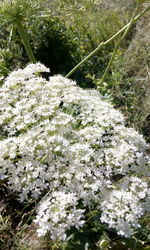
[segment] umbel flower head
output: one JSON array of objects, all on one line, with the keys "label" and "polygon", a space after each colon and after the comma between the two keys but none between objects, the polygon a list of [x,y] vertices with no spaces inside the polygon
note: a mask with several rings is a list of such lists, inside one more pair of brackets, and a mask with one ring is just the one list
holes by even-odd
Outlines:
[{"label": "umbel flower head", "polygon": [[127,237],[131,236],[136,228],[140,227],[139,220],[149,209],[148,187],[147,183],[150,159],[146,153],[146,144],[142,136],[137,133],[134,129],[125,127],[123,115],[117,110],[95,90],[83,89],[77,86],[75,82],[60,75],[50,77],[48,81],[36,73],[41,72],[50,71],[43,65],[38,63],[29,65],[24,69],[20,69],[11,73],[5,80],[3,85],[0,90],[0,126],[1,130],[0,153],[1,178],[8,183],[8,187],[17,194],[21,202],[33,198],[40,201],[35,222],[38,226],[38,235],[43,236],[49,231],[53,240],[59,238],[65,241],[68,230],[73,227],[79,228],[86,224],[86,212],[88,207],[92,207],[101,213],[100,223],[105,223],[111,228],[115,229],[118,234]]},{"label": "umbel flower head", "polygon": [[36,14],[39,8],[38,4],[39,0],[4,0],[0,0],[0,21],[3,23],[16,23],[16,21],[22,21],[27,19],[32,15]]}]

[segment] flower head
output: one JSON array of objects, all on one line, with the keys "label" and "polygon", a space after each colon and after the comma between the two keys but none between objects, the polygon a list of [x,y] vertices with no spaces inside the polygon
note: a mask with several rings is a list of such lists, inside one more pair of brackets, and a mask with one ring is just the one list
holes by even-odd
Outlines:
[{"label": "flower head", "polygon": [[[21,202],[30,198],[41,199],[35,221],[39,225],[38,234],[43,235],[50,231],[52,239],[61,238],[65,241],[67,230],[73,227],[80,228],[86,223],[85,218],[87,207],[93,205],[101,214],[101,221],[108,224],[109,227],[115,228],[118,233],[126,237],[130,236],[133,232],[135,228],[139,227],[139,218],[145,214],[148,210],[149,199],[148,196],[148,188],[146,180],[149,172],[150,160],[146,152],[146,144],[142,136],[137,133],[134,129],[125,127],[123,115],[117,110],[106,100],[104,101],[96,90],[88,90],[79,88],[75,82],[59,75],[51,77],[47,80],[38,75],[37,72],[50,71],[43,65],[38,63],[29,65],[24,69],[20,69],[10,74],[6,79],[0,90],[0,122],[1,132],[0,149],[1,175],[3,179],[7,181],[10,189],[17,193]],[[47,191],[48,195],[43,197]]]},{"label": "flower head", "polygon": [[14,23],[19,20],[20,21],[24,20],[25,19],[29,19],[27,18],[34,14],[38,12],[37,11],[39,7],[38,6],[38,1],[30,0],[1,0],[0,3],[0,20],[4,23]]}]

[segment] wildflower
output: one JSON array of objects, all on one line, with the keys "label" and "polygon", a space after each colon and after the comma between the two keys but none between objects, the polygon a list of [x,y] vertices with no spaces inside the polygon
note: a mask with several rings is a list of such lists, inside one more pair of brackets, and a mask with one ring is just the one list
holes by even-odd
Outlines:
[{"label": "wildflower", "polygon": [[104,100],[96,90],[85,90],[77,86],[75,82],[59,75],[50,77],[47,81],[38,74],[38,72],[49,71],[44,65],[38,63],[29,65],[24,69],[20,69],[10,74],[5,80],[0,90],[0,125],[2,133],[0,143],[0,162],[1,168],[0,173],[3,179],[7,181],[10,189],[18,194],[18,198],[22,202],[32,197],[37,200],[41,199],[37,212],[35,222],[38,226],[38,235],[41,236],[50,231],[52,240],[59,239],[66,240],[68,230],[72,227],[81,228],[86,222],[85,217],[88,206],[94,206],[101,214],[100,222],[107,223],[109,228],[114,228],[117,232],[125,237],[131,236],[135,228],[140,227],[139,218],[149,211],[149,203],[148,188],[146,180],[149,172],[150,159],[146,153],[146,144],[142,136],[133,129],[125,127],[123,115],[110,104],[108,100]]}]

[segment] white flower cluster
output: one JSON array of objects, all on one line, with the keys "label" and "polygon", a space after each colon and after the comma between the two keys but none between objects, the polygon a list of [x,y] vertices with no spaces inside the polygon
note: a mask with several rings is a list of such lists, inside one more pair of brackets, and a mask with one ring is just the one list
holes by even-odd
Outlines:
[{"label": "white flower cluster", "polygon": [[39,224],[39,228],[37,231],[39,236],[45,235],[48,231],[52,232],[51,238],[54,240],[59,237],[63,240],[67,239],[66,238],[66,230],[70,229],[71,227],[75,227],[78,229],[84,224],[84,220],[82,219],[84,211],[83,209],[77,209],[78,201],[78,200],[77,196],[73,193],[68,193],[66,194],[62,191],[55,191],[51,194],[52,195],[43,201],[39,207],[39,212],[35,220],[35,223]]},{"label": "white flower cluster", "polygon": [[39,63],[28,65],[25,69],[12,72],[6,79],[0,90],[0,154],[1,178],[6,179],[10,189],[17,193],[21,202],[32,197],[38,200],[42,198],[37,212],[37,216],[35,222],[39,225],[38,234],[43,235],[50,230],[52,240],[58,238],[66,240],[67,230],[73,227],[79,228],[86,222],[85,219],[86,208],[92,205],[101,211],[101,221],[107,223],[111,228],[115,228],[118,233],[126,237],[131,235],[134,228],[139,227],[138,219],[148,211],[149,203],[147,181],[148,177],[150,160],[145,151],[146,144],[142,136],[138,134],[135,130],[124,126],[124,119],[121,113],[113,108],[113,107],[108,101],[104,100],[96,90],[86,90],[76,86],[76,83],[59,75],[51,77],[49,80],[44,79],[39,72],[50,71],[43,65]]},{"label": "white flower cluster", "polygon": [[150,211],[150,203],[148,199],[148,186],[146,182],[142,181],[141,180],[140,178],[136,177],[125,177],[127,178],[123,178],[123,179],[119,185],[116,185],[116,189],[111,191],[107,192],[107,196],[105,196],[103,201],[101,204],[100,208],[102,211],[101,221],[107,223],[109,223],[108,224],[110,228],[114,228],[117,230],[118,234],[122,235],[126,237],[130,237],[134,232],[133,228],[137,228],[141,226],[140,225],[138,221],[138,219],[144,215],[145,211]]}]

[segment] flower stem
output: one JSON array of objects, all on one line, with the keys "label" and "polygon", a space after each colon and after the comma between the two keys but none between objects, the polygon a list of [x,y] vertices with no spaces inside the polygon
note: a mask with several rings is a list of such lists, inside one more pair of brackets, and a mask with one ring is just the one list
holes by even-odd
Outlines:
[{"label": "flower stem", "polygon": [[[103,46],[108,44],[120,35],[130,24],[130,22],[121,29],[114,35],[106,41],[105,42],[101,42],[95,50],[93,51],[81,61],[66,75],[66,77],[70,77],[70,75],[71,75],[83,64],[94,55],[99,51],[102,46],[103,48]],[[133,22],[135,22],[149,10],[150,10],[150,6],[149,6],[145,9],[133,19]]]},{"label": "flower stem", "polygon": [[103,75],[98,85],[101,85],[103,83],[108,72],[109,71],[113,61],[114,61],[115,56],[118,50],[121,43],[126,36],[130,30],[134,22],[134,20],[139,9],[139,4],[137,4],[135,11],[132,18],[131,19],[128,26],[126,27],[125,31],[122,36],[117,43],[111,57],[109,62]]},{"label": "flower stem", "polygon": [[24,26],[23,26],[21,21],[19,20],[18,20],[15,22],[19,33],[21,37],[26,51],[30,61],[34,63],[36,63],[36,59],[35,58],[29,42],[27,35],[27,33]]},{"label": "flower stem", "polygon": [[5,67],[0,64],[0,68],[1,68],[5,71],[9,73],[10,71]]}]

